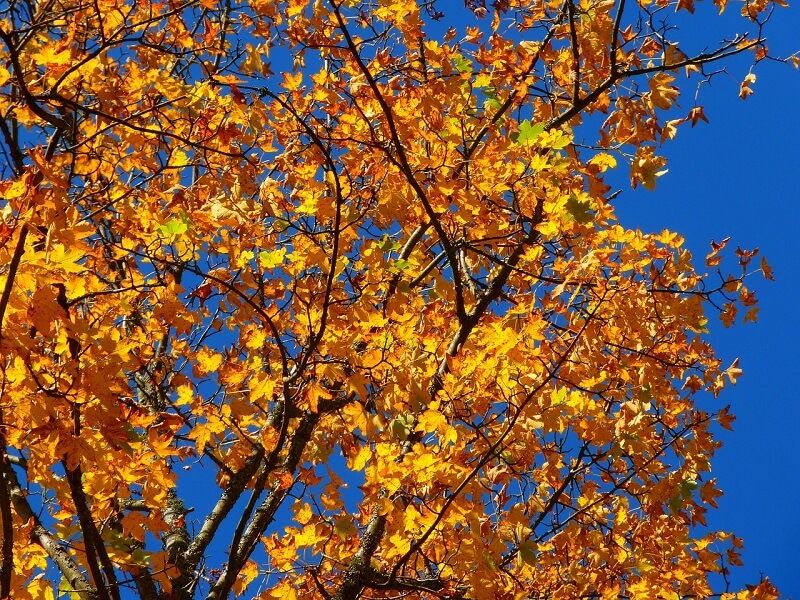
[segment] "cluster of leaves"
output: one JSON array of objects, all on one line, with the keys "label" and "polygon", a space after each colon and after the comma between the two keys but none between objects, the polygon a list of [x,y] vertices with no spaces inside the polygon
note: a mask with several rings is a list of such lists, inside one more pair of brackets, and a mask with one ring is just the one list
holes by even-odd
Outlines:
[{"label": "cluster of leaves", "polygon": [[[695,9],[687,0],[518,0],[439,7],[431,0],[9,0],[0,7],[0,137],[4,157],[0,230],[0,597],[97,599],[282,598],[673,598],[709,596],[738,558],[739,539],[700,528],[719,493],[709,473],[714,423],[729,426],[729,412],[703,409],[695,395],[716,394],[740,373],[737,363],[726,369],[705,337],[708,312],[719,311],[725,323],[755,318],[755,295],[744,284],[755,254],[740,250],[733,274],[719,271],[724,242],[711,248],[710,275],[697,272],[679,234],[629,230],[618,223],[604,173],[627,161],[633,185],[652,188],[666,165],[657,148],[684,124],[706,119],[701,106],[679,107],[679,86],[710,77],[709,65],[741,52],[767,57],[761,30],[774,6],[772,0],[746,0],[741,24],[752,31],[692,55],[664,24],[670,12]],[[767,581],[727,598],[775,598]],[[594,144],[578,140],[597,114],[605,115]],[[742,85],[742,96],[752,93],[752,73]],[[441,26],[449,14],[460,27]]]}]

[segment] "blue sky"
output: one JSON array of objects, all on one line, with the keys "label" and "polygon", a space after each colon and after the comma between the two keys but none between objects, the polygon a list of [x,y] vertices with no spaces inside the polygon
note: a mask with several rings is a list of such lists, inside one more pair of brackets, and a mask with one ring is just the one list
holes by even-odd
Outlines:
[{"label": "blue sky", "polygon": [[[669,173],[660,179],[655,192],[624,190],[616,203],[623,224],[654,232],[666,228],[683,233],[701,268],[710,241],[732,236],[731,246],[759,247],[775,270],[776,282],[752,281],[762,304],[759,323],[724,329],[719,323],[711,329],[711,340],[727,361],[740,356],[744,374],[735,388],[726,389],[719,401],[731,404],[737,418],[733,432],[721,432],[722,447],[712,465],[724,494],[719,509],[710,514],[709,526],[733,532],[745,540],[744,566],[732,572],[732,584],[757,582],[761,573],[770,576],[786,598],[800,598],[800,565],[796,554],[800,546],[800,516],[798,512],[800,474],[796,464],[796,446],[800,438],[800,396],[793,378],[799,375],[800,298],[800,183],[800,72],[785,65],[765,62],[757,66],[755,92],[747,101],[738,100],[738,85],[750,65],[735,61],[729,63],[730,78],[720,74],[699,98],[711,123],[681,129],[676,139],[662,150],[670,160]],[[767,30],[771,52],[784,56],[800,50],[800,9],[794,7],[776,12]],[[683,36],[707,39],[707,32],[685,30]],[[710,12],[714,6],[698,6],[698,12]],[[689,97],[683,106],[692,108]],[[732,2],[728,10],[738,10]]]}]

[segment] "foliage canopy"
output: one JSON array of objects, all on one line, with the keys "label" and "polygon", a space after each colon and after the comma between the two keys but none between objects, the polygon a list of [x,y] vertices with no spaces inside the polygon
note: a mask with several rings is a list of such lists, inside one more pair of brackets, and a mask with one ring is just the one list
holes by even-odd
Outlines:
[{"label": "foliage canopy", "polygon": [[[712,244],[707,273],[697,272],[679,234],[631,230],[618,223],[605,173],[627,163],[633,187],[653,188],[666,167],[658,149],[682,128],[708,119],[680,90],[706,82],[735,54],[767,59],[763,28],[775,6],[771,0],[747,0],[741,8],[743,33],[694,51],[669,21],[680,17],[698,28],[714,16],[694,16],[693,0],[506,0],[460,4],[432,0],[6,0],[0,9],[0,140],[2,148],[0,243],[0,597],[98,600],[222,598],[695,598],[721,593],[728,567],[738,564],[739,539],[701,527],[720,493],[709,473],[715,423],[728,428],[733,416],[711,399],[742,372],[721,362],[707,339],[708,314],[719,313],[725,324],[756,319],[756,300],[744,277],[769,266],[739,248],[724,271],[724,242]],[[775,590],[765,581],[730,598],[775,598]],[[742,98],[753,92],[752,70],[740,85]]]}]

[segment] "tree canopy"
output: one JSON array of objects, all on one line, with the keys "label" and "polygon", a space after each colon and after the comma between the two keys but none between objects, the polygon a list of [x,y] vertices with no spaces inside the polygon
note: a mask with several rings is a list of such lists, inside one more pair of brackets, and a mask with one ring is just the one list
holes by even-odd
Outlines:
[{"label": "tree canopy", "polygon": [[[778,598],[768,579],[741,590],[728,590],[728,569],[739,564],[739,538],[704,527],[720,493],[709,468],[719,426],[729,428],[734,416],[715,397],[741,374],[738,363],[723,363],[710,343],[709,327],[756,320],[757,306],[749,275],[773,276],[758,252],[714,242],[700,270],[677,232],[640,232],[617,221],[608,173],[629,168],[631,186],[652,189],[667,169],[661,146],[707,118],[701,103],[706,85],[738,54],[753,61],[738,90],[743,99],[755,91],[756,64],[770,58],[764,29],[781,0],[753,0],[696,12],[694,0],[466,0],[6,0],[0,14],[0,598],[108,600],[437,598],[558,599]],[[721,40],[686,39],[676,22],[701,31],[725,11],[741,11],[737,31]]]}]

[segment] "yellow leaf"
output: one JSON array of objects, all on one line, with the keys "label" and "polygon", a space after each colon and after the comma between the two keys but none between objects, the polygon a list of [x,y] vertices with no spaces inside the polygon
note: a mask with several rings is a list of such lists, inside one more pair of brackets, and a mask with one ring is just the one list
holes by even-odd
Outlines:
[{"label": "yellow leaf", "polygon": [[27,584],[27,591],[30,595],[31,598],[35,598],[38,600],[53,600],[55,598],[51,584],[40,575],[33,579],[30,583]]},{"label": "yellow leaf", "polygon": [[254,562],[256,561],[249,560],[245,565],[240,572],[243,582],[242,591],[254,580],[258,577],[259,573],[258,563]]},{"label": "yellow leaf", "polygon": [[289,18],[294,17],[301,14],[305,8],[308,0],[289,0],[287,8],[287,15]]},{"label": "yellow leaf", "polygon": [[223,357],[222,355],[204,346],[196,355],[196,364],[198,372],[202,375],[216,372],[222,363]]},{"label": "yellow leaf", "polygon": [[150,447],[156,454],[162,458],[177,454],[177,450],[172,447],[173,436],[169,431],[164,428],[159,428],[153,427],[148,430],[148,442]]},{"label": "yellow leaf", "polygon": [[84,252],[77,248],[67,249],[63,244],[55,243],[48,256],[48,262],[55,265],[60,269],[68,273],[79,273],[84,271],[84,267],[77,262],[84,258]]},{"label": "yellow leaf", "polygon": [[309,523],[303,527],[302,531],[297,534],[294,538],[294,542],[298,547],[313,546],[318,542],[327,539],[327,536],[322,532],[320,530],[319,524],[313,523]]},{"label": "yellow leaf", "polygon": [[177,406],[183,406],[190,405],[193,397],[194,396],[192,388],[190,385],[183,385],[177,388],[177,398],[175,404]]},{"label": "yellow leaf", "polygon": [[636,187],[638,183],[642,183],[647,190],[655,190],[656,179],[667,173],[667,170],[662,168],[666,165],[666,159],[655,155],[653,147],[640,147],[637,151],[631,166],[631,178],[633,187]]},{"label": "yellow leaf", "polygon": [[177,148],[172,151],[170,163],[172,167],[181,167],[186,166],[191,164],[191,161],[188,156],[186,152],[185,152],[179,148]]},{"label": "yellow leaf", "polygon": [[10,200],[18,198],[25,194],[27,190],[27,182],[26,178],[19,178],[12,182],[6,189],[3,193],[3,196],[6,200]]},{"label": "yellow leaf", "polygon": [[288,91],[294,91],[298,90],[301,84],[303,77],[302,72],[292,73],[287,72],[283,74],[283,87]]},{"label": "yellow leaf", "polygon": [[367,386],[369,382],[364,376],[357,372],[355,372],[347,378],[347,386],[348,392],[356,395],[363,400],[368,399],[368,393]]},{"label": "yellow leaf", "polygon": [[441,429],[447,425],[447,421],[444,415],[442,415],[439,411],[428,409],[420,416],[417,423],[416,430],[424,433],[427,432],[435,432]]},{"label": "yellow leaf", "polygon": [[754,92],[751,86],[756,82],[756,75],[752,73],[749,73],[742,82],[740,86],[739,97],[744,100],[754,93]]},{"label": "yellow leaf", "polygon": [[39,332],[46,333],[51,330],[51,325],[57,322],[66,322],[68,319],[64,309],[57,302],[58,293],[56,287],[49,285],[45,285],[40,287],[33,293],[28,311],[28,317],[31,323]]},{"label": "yellow leaf", "polygon": [[297,593],[294,587],[289,583],[281,583],[275,588],[268,591],[266,597],[270,600],[297,600]]},{"label": "yellow leaf", "polygon": [[732,364],[726,369],[724,373],[728,378],[732,384],[736,384],[739,377],[743,372],[741,368],[739,368],[739,360],[737,357]]},{"label": "yellow leaf", "polygon": [[243,62],[241,67],[242,71],[250,75],[257,74],[261,74],[263,70],[263,63],[261,57],[262,52],[260,48],[256,48],[251,44],[246,45],[246,51],[247,59]]},{"label": "yellow leaf", "polygon": [[337,518],[334,525],[334,530],[339,537],[346,538],[357,533],[358,530],[353,521],[352,517],[345,515]]},{"label": "yellow leaf", "polygon": [[311,412],[317,412],[320,399],[330,399],[332,397],[324,387],[315,383],[311,383],[307,392],[307,397]]},{"label": "yellow leaf", "polygon": [[359,471],[363,470],[366,464],[372,456],[372,452],[369,446],[365,445],[359,449],[359,451],[356,456],[352,461],[351,469],[354,471]]},{"label": "yellow leaf", "polygon": [[610,168],[615,168],[617,164],[616,159],[610,154],[601,152],[594,156],[590,159],[589,163],[598,166],[601,172],[603,172]]},{"label": "yellow leaf", "polygon": [[664,109],[669,109],[672,105],[679,94],[678,88],[670,84],[675,81],[674,77],[666,73],[658,73],[649,80],[650,94],[650,98],[653,104],[659,108]]},{"label": "yellow leaf", "polygon": [[71,59],[71,52],[69,49],[57,50],[57,46],[53,44],[46,44],[43,49],[33,55],[34,60],[40,64],[48,66],[54,66],[63,65],[69,63]]},{"label": "yellow leaf", "polygon": [[259,253],[259,262],[262,268],[269,269],[275,268],[283,263],[286,253],[286,248],[282,248],[272,251],[263,251]]}]

